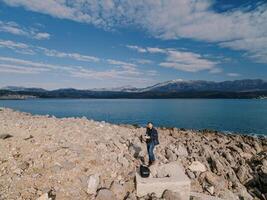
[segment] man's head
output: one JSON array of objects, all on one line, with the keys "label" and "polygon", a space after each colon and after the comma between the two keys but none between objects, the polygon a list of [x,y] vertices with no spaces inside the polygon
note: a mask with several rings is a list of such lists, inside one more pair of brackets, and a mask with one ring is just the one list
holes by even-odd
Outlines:
[{"label": "man's head", "polygon": [[147,124],[147,128],[150,129],[154,128],[153,127],[153,126],[152,122],[148,122]]}]

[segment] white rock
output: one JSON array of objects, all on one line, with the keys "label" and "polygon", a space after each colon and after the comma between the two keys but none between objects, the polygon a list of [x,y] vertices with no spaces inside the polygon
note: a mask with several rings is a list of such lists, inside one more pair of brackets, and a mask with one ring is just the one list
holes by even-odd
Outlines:
[{"label": "white rock", "polygon": [[178,148],[175,149],[175,151],[176,155],[181,156],[188,156],[188,152],[184,145],[179,145]]},{"label": "white rock", "polygon": [[87,187],[87,193],[90,194],[96,194],[98,187],[100,181],[99,174],[93,174],[95,175],[90,175],[88,180],[87,183],[88,184]]},{"label": "white rock", "polygon": [[212,196],[214,193],[214,188],[215,190],[214,186],[209,186],[211,187],[207,187],[206,189]]},{"label": "white rock", "polygon": [[49,197],[48,193],[46,193],[42,195],[38,198],[36,199],[39,200],[52,200],[52,198],[49,198]]},{"label": "white rock", "polygon": [[197,161],[193,161],[189,167],[188,167],[191,171],[196,172],[205,172],[206,170],[205,164],[204,166],[201,162]]}]

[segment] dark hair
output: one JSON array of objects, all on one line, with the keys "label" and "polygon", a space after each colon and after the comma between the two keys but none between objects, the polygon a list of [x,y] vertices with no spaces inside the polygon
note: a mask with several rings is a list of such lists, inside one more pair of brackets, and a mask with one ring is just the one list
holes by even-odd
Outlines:
[{"label": "dark hair", "polygon": [[154,125],[153,124],[153,123],[149,121],[148,123],[147,121],[147,125],[150,124]]}]

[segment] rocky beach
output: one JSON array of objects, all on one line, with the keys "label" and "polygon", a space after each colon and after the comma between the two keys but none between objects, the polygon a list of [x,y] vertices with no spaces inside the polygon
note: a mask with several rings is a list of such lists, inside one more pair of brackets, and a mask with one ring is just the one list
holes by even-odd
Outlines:
[{"label": "rocky beach", "polygon": [[[118,125],[90,120],[84,117],[80,118],[57,118],[53,116],[43,116],[20,112],[5,108],[0,108],[0,200],[25,199],[51,200],[55,199],[59,200],[78,199],[114,200],[159,199],[152,194],[142,197],[136,197],[135,174],[142,162],[147,162],[146,144],[142,141],[142,136],[145,132],[145,128],[128,125]],[[158,128],[160,145],[156,147],[155,152],[157,159],[155,166],[168,163],[179,163],[183,168],[185,173],[191,181],[191,199],[198,200],[204,199],[247,200],[267,200],[267,137],[257,137],[234,134],[225,134],[214,131],[206,130],[199,131],[174,128]],[[174,193],[167,190],[160,199],[181,199]]]}]

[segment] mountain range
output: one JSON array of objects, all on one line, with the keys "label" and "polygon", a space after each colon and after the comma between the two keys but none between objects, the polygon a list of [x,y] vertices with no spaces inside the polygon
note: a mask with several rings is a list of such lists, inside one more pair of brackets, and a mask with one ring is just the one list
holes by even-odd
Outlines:
[{"label": "mountain range", "polygon": [[41,98],[257,98],[263,96],[267,96],[267,81],[259,79],[249,79],[219,82],[198,80],[194,80],[186,81],[178,79],[179,80],[173,80],[161,83],[151,86],[143,88],[138,88],[129,86],[116,88],[108,88],[94,89],[82,90],[70,88],[51,90],[47,90],[40,88],[29,88],[12,86],[8,86],[0,89],[0,95],[29,95]]}]

